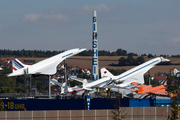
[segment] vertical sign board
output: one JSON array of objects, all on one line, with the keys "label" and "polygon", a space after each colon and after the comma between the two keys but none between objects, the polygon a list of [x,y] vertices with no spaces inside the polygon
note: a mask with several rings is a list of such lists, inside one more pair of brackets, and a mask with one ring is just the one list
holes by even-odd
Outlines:
[{"label": "vertical sign board", "polygon": [[87,99],[87,110],[90,110],[90,96],[88,92]]},{"label": "vertical sign board", "polygon": [[99,75],[98,60],[98,47],[97,32],[97,17],[95,9],[93,12],[93,28],[92,43],[92,80],[94,81],[99,79]]}]

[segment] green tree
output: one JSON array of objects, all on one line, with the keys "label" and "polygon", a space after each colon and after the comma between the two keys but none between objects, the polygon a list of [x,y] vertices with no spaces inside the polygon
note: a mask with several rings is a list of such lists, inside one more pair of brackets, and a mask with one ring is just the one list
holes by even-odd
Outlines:
[{"label": "green tree", "polygon": [[118,69],[116,70],[108,68],[106,69],[114,75],[119,75],[126,71],[125,69],[120,69],[122,70]]},{"label": "green tree", "polygon": [[9,87],[2,87],[1,86],[0,93],[11,93],[11,91]]},{"label": "green tree", "polygon": [[135,65],[136,64],[136,60],[134,59],[132,55],[128,55],[127,60],[128,65]]},{"label": "green tree", "polygon": [[[153,88],[154,87],[160,85],[159,82],[159,80],[153,79],[155,80],[150,79],[150,82]],[[145,85],[149,85],[149,77],[150,76],[146,75],[144,77],[145,84],[144,82]]]},{"label": "green tree", "polygon": [[0,88],[3,87],[10,87],[12,91],[13,91],[16,85],[16,79],[13,77],[8,77],[4,75],[0,76]]},{"label": "green tree", "polygon": [[174,77],[169,74],[165,74],[167,75],[167,81],[168,79],[167,83],[168,85],[172,83],[174,81],[175,82],[176,81]]},{"label": "green tree", "polygon": [[180,105],[180,96],[179,95],[175,95],[173,91],[172,94],[175,96],[171,98],[171,104],[170,102],[171,111],[167,118],[169,120],[178,120],[179,119],[179,115],[178,114],[180,110],[179,103]]},{"label": "green tree", "polygon": [[176,84],[174,85],[169,85],[167,89],[166,90],[166,91],[171,92],[175,91],[173,90],[178,90],[179,88],[180,87]]},{"label": "green tree", "polygon": [[149,85],[149,77],[150,76],[146,75],[144,77],[144,83],[145,85]]},{"label": "green tree", "polygon": [[127,51],[125,50],[119,49],[118,48],[116,52],[118,56],[126,56],[127,55]]},{"label": "green tree", "polygon": [[153,58],[154,56],[152,54],[148,54],[147,58],[148,57],[149,58]]},{"label": "green tree", "polygon": [[38,91],[43,92],[46,90],[48,90],[48,85],[46,85],[41,81],[38,80],[37,83],[37,87]]},{"label": "green tree", "polygon": [[98,55],[101,56],[110,56],[111,54],[109,51],[101,50],[99,52],[98,50]]},{"label": "green tree", "polygon": [[19,83],[24,84],[24,76],[17,76],[16,78],[16,82]]},{"label": "green tree", "polygon": [[152,82],[151,83],[152,87],[159,86],[160,85],[159,80],[155,79],[150,81]]},{"label": "green tree", "polygon": [[118,66],[119,64],[119,66],[123,66],[127,65],[127,59],[125,57],[121,57],[119,60]]},{"label": "green tree", "polygon": [[78,78],[82,78],[84,76],[82,74],[78,74],[77,76]]},{"label": "green tree", "polygon": [[147,56],[145,53],[140,56]]},{"label": "green tree", "polygon": [[125,110],[122,106],[121,108],[121,99],[119,95],[114,101],[113,105],[114,103],[114,107],[115,109],[110,112],[113,114],[113,119],[116,120],[121,120],[125,118],[127,114],[126,112],[125,114]]},{"label": "green tree", "polygon": [[135,53],[128,53],[128,56],[139,56]]},{"label": "green tree", "polygon": [[137,63],[140,64],[144,63],[145,61],[144,57],[140,56],[142,57],[138,57],[137,59]]},{"label": "green tree", "polygon": [[82,74],[82,69],[80,69],[76,72],[78,72],[78,74]]},{"label": "green tree", "polygon": [[117,53],[116,52],[112,52],[111,55],[112,56],[117,56]]},{"label": "green tree", "polygon": [[90,75],[84,74],[83,75],[83,79],[90,79],[91,78]]},{"label": "green tree", "polygon": [[120,69],[122,70],[118,69],[116,70],[117,72],[116,76],[117,75],[119,75],[126,71],[125,69]]}]

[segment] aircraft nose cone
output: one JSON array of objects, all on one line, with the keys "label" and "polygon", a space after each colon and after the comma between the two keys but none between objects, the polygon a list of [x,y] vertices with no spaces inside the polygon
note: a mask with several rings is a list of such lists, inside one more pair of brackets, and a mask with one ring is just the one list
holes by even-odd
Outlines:
[{"label": "aircraft nose cone", "polygon": [[87,50],[85,49],[87,48],[84,48],[80,49],[80,52]]},{"label": "aircraft nose cone", "polygon": [[165,61],[171,61],[169,59],[165,59]]},{"label": "aircraft nose cone", "polygon": [[164,59],[166,58],[161,57],[162,62],[167,62],[171,60],[168,59]]},{"label": "aircraft nose cone", "polygon": [[75,51],[75,54],[77,54],[87,49],[83,48],[81,49],[77,49],[79,50]]}]

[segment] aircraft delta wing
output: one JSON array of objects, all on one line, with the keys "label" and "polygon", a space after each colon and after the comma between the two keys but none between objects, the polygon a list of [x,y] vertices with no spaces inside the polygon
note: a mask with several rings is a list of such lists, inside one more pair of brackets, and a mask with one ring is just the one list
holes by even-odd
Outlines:
[{"label": "aircraft delta wing", "polygon": [[111,84],[112,83],[114,83],[120,87],[124,87],[129,85],[130,83],[135,82],[140,83],[144,83],[144,74],[149,70],[155,66],[157,64],[161,62],[167,62],[171,60],[165,59],[162,57],[157,57],[142,64],[127,71],[117,76],[112,75],[107,69],[103,68],[101,70],[101,77],[110,77],[112,80]]},{"label": "aircraft delta wing", "polygon": [[22,63],[17,59],[13,60],[12,62],[12,66],[13,72],[9,74],[8,73],[8,77],[13,76],[18,76],[26,74],[36,74],[51,75],[56,73],[57,72],[57,68],[56,68],[59,63],[66,59],[83,51],[87,49],[83,49],[75,48],[76,49],[72,49],[56,55],[52,57],[48,58],[37,63],[32,65],[26,65]]},{"label": "aircraft delta wing", "polygon": [[[90,82],[91,83],[87,82],[88,83],[83,86],[84,89],[88,90],[92,90],[92,88],[112,88],[125,87],[125,88],[129,86],[133,82],[144,83],[144,75],[146,72],[157,64],[161,62],[166,62],[170,60],[166,59],[162,58],[164,57],[157,57],[159,58],[155,58],[144,63],[125,72],[117,76],[112,75],[107,69],[103,68],[101,70],[101,76],[102,78],[98,80]],[[79,79],[79,80],[81,79],[77,78],[73,80],[75,80]],[[109,85],[113,83],[116,85]]]}]

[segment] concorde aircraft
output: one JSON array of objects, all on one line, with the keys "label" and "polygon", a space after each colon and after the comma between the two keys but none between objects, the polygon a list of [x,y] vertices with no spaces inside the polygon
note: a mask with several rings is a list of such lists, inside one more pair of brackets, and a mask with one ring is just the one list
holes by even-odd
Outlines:
[{"label": "concorde aircraft", "polygon": [[[103,68],[101,70],[101,79],[95,81],[89,82],[86,81],[87,83],[83,85],[83,88],[86,90],[92,90],[92,88],[112,88],[123,87],[127,86],[131,83],[133,82],[144,83],[144,75],[146,72],[157,64],[161,62],[166,62],[171,61],[162,57],[157,57],[142,64],[127,71],[117,76],[112,75],[107,69]],[[84,80],[82,79],[73,77],[69,77],[72,79],[77,80]],[[110,85],[114,83],[116,85],[110,86]]]},{"label": "concorde aircraft", "polygon": [[14,59],[12,62],[12,70],[13,72],[9,74],[8,73],[8,77],[13,76],[18,76],[27,74],[29,75],[33,74],[38,75],[38,74],[49,75],[55,74],[57,71],[57,65],[64,60],[85,50],[87,49],[82,49],[76,48],[74,49],[68,50],[62,53],[58,54],[54,56],[41,61],[35,64],[31,65],[26,65],[22,63],[17,59]]}]

